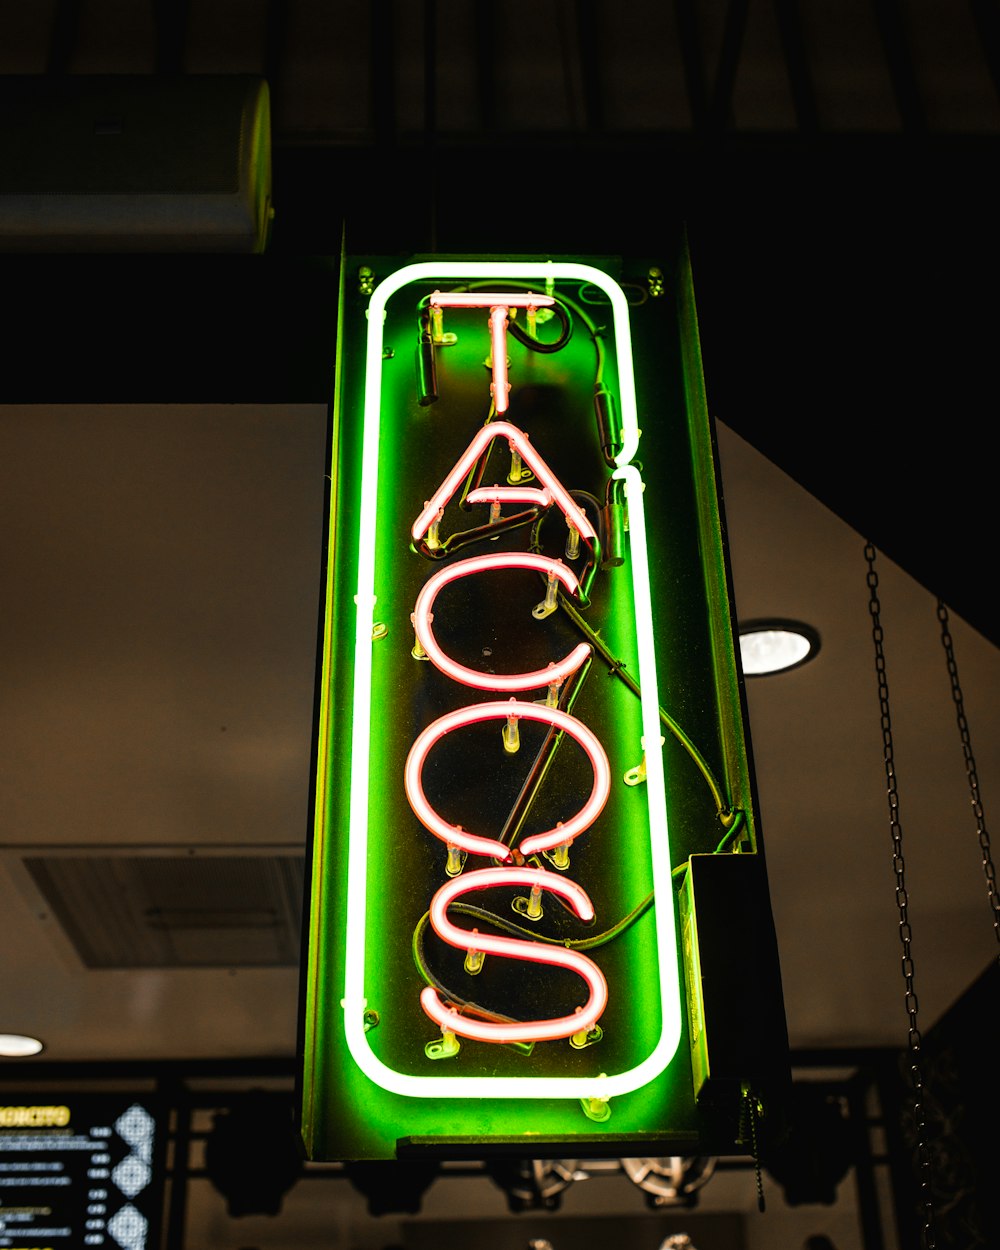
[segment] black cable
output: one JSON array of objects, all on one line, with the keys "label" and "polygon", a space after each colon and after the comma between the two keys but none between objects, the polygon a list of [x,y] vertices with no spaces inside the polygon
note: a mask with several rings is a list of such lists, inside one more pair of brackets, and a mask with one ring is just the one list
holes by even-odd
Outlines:
[{"label": "black cable", "polygon": [[[604,327],[598,327],[583,307],[562,293],[552,296],[556,303],[564,305],[578,318],[586,328],[594,344],[596,357],[595,384],[602,383],[605,358],[603,341]],[[505,280],[502,285],[521,291],[536,292],[538,284],[518,283]],[[493,288],[495,284],[483,282],[454,287],[455,290],[471,290]]]},{"label": "black cable", "polygon": [[[559,938],[529,929],[488,910],[471,904],[456,902],[450,903],[450,910],[491,925],[504,932],[572,950],[583,951],[607,944],[619,936],[639,920],[654,903],[654,895],[651,891],[635,908],[614,925],[600,934],[580,939]],[[449,1003],[464,1011],[492,1021],[505,1022],[519,1022],[514,1018],[492,1010],[451,990],[430,968],[424,952],[424,939],[430,919],[430,911],[423,913],[414,930],[411,947],[415,964],[424,981],[439,993]]]},{"label": "black cable", "polygon": [[[660,720],[692,758],[708,785],[716,805],[719,818],[726,830],[742,814],[724,799],[722,791],[707,762],[682,728],[661,706],[658,710]],[[617,658],[596,631],[592,629],[564,594],[559,592],[559,604],[594,649],[609,666],[609,675],[622,680],[635,695],[641,698],[641,689],[638,683],[627,671],[625,663]]]},{"label": "black cable", "polygon": [[[499,841],[509,846],[518,835],[560,747],[564,737],[564,731],[550,725],[517,797],[498,837]],[[592,656],[588,656],[584,662],[563,684],[559,700],[559,710],[570,713],[587,677],[592,661]],[[519,852],[514,848],[513,855],[518,856]]]},{"label": "black cable", "polygon": [[569,341],[572,335],[572,324],[566,308],[556,296],[556,303],[550,307],[560,321],[561,329],[560,337],[552,341],[542,340],[534,336],[519,324],[516,319],[516,309],[512,308],[508,324],[508,332],[516,339],[531,350],[541,353],[554,353],[562,349]]}]

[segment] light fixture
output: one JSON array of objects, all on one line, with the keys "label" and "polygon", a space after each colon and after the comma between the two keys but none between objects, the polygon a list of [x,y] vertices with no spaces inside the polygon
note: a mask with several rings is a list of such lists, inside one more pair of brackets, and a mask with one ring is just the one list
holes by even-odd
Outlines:
[{"label": "light fixture", "polygon": [[[369,781],[383,756],[382,712],[376,700],[380,658],[372,646],[376,603],[393,602],[381,582],[385,575],[379,544],[380,525],[378,501],[391,487],[391,478],[379,480],[392,439],[399,439],[390,392],[383,392],[387,327],[403,321],[409,336],[413,304],[407,296],[389,308],[390,297],[427,281],[511,283],[582,282],[606,295],[609,342],[615,345],[620,422],[611,476],[628,506],[631,579],[620,587],[631,624],[640,703],[635,726],[646,745],[645,806],[637,825],[653,888],[670,897],[670,868],[663,757],[655,746],[662,741],[642,478],[633,461],[639,438],[628,301],[614,279],[591,266],[562,262],[414,262],[387,276],[373,292],[365,312],[365,386],[356,536],[357,564],[354,631],[353,720],[349,753],[352,782],[345,797],[348,846],[345,877],[343,1016],[343,1042],[357,1069],[376,1087],[429,1107],[445,1098],[464,1112],[464,1100],[579,1100],[585,1115],[598,1123],[608,1116],[609,1100],[647,1086],[662,1076],[680,1044],[683,991],[679,984],[673,909],[658,908],[645,983],[659,999],[644,1042],[621,1056],[621,1066],[604,1073],[596,1065],[530,1072],[464,1064],[457,1073],[413,1072],[367,1035],[373,1026],[368,1001],[377,960],[371,954],[387,946],[382,924],[370,920],[384,904],[375,900],[370,858],[384,834],[373,822]],[[540,494],[551,495],[553,520],[562,512],[570,538],[588,547],[586,574],[573,573],[576,588],[562,581],[549,561],[532,572],[546,576],[546,601],[530,611],[537,621],[547,614],[549,573],[555,601],[561,583],[568,599],[581,600],[601,552],[593,521],[537,450],[529,432],[499,418],[483,426],[436,489],[423,491],[424,509],[411,526],[412,547],[434,564],[449,553],[449,539],[437,532],[447,505],[464,489],[473,467],[497,440],[510,449],[510,470],[497,482],[472,483],[476,505],[501,512],[480,528],[508,526],[518,515],[503,516],[503,505],[528,503],[527,511],[549,505]],[[484,719],[495,721],[497,758],[512,754],[518,720],[545,721],[560,731],[568,727],[594,769],[593,803],[575,814],[578,825],[531,835],[553,840],[533,850],[558,852],[597,815],[610,775],[605,749],[588,751],[575,718],[568,714],[556,724],[559,708],[507,698],[458,708],[458,722],[445,715],[423,729],[410,748],[407,797],[436,825],[429,794],[421,803],[421,764],[440,736]],[[471,690],[509,696],[554,685],[552,670],[491,674],[463,666],[448,672],[449,653],[430,634],[434,590],[445,586],[432,575],[428,592],[410,619],[417,641],[412,654]],[[498,568],[477,558],[441,566],[465,576]],[[450,851],[471,851],[465,836],[449,823],[439,831]],[[506,394],[507,378],[494,378],[494,398]],[[446,613],[442,604],[436,625],[444,626]],[[567,676],[589,657],[567,666]],[[497,553],[510,568],[511,553]],[[528,839],[520,853],[534,853]]]},{"label": "light fixture", "polygon": [[775,619],[762,619],[742,623],[739,630],[740,651],[744,676],[772,674],[801,666],[815,657],[820,647],[820,638],[815,630],[801,622]]},{"label": "light fixture", "polygon": [[0,1033],[0,1057],[26,1057],[38,1054],[44,1049],[44,1044],[38,1039],[24,1035]]}]

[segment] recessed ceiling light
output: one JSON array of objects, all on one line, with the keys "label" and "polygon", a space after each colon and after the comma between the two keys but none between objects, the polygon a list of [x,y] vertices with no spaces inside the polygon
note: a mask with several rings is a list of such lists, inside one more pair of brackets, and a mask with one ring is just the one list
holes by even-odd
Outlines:
[{"label": "recessed ceiling light", "polygon": [[0,1033],[0,1056],[7,1057],[26,1057],[40,1053],[44,1048],[43,1043],[39,1040],[25,1035],[9,1034]]},{"label": "recessed ceiling light", "polygon": [[800,666],[815,657],[820,647],[819,635],[814,629],[799,622],[783,620],[759,620],[743,623],[738,630],[743,671],[746,676],[764,675],[784,671]]}]

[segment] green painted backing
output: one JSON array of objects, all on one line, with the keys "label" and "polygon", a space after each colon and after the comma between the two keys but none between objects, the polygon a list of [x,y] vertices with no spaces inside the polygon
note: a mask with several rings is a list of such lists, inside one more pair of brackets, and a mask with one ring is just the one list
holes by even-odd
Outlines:
[{"label": "green painted backing", "polygon": [[[431,1064],[422,1049],[437,1033],[416,1000],[422,983],[409,951],[412,933],[443,874],[444,847],[415,819],[402,789],[402,762],[417,732],[442,712],[479,698],[410,655],[413,637],[409,619],[418,590],[435,567],[409,548],[409,525],[488,414],[486,310],[446,313],[446,328],[459,330],[459,344],[437,350],[439,403],[421,408],[415,394],[416,297],[408,290],[391,297],[386,325],[376,564],[377,617],[388,631],[373,647],[374,734],[370,783],[369,932],[380,934],[366,965],[366,995],[380,1022],[368,1036],[378,1057],[412,1075],[586,1075],[629,1068],[653,1048],[659,1029],[652,910],[593,954],[613,987],[600,1043],[577,1052],[565,1042],[537,1044],[532,1052],[465,1041],[457,1058]],[[637,1153],[703,1153],[720,1146],[719,1129],[694,1103],[686,1021],[676,1057],[661,1076],[641,1090],[612,1100],[612,1116],[601,1124],[587,1118],[576,1100],[425,1100],[387,1093],[360,1073],[348,1053],[342,1030],[344,915],[350,770],[354,614],[367,296],[358,289],[357,272],[367,264],[380,280],[406,262],[380,257],[345,258],[334,423],[327,613],[317,751],[317,785],[303,1031],[301,1128],[311,1159],[389,1158],[409,1148],[459,1156],[471,1147],[613,1154],[617,1143],[633,1142]],[[583,258],[620,281],[629,298],[641,438],[637,457],[644,481],[661,705],[694,744],[726,797],[746,812],[748,846],[755,836],[745,728],[731,633],[728,577],[716,486],[713,438],[704,403],[690,275],[683,250],[654,260],[665,276],[665,294],[654,299],[646,286],[647,263]],[[601,818],[572,848],[569,875],[589,890],[601,931],[630,912],[651,890],[643,788],[622,785],[622,773],[640,762],[639,701],[596,659],[573,711],[602,737],[612,766],[612,796]],[[511,340],[511,420],[531,433],[532,442],[566,486],[602,494],[609,471],[600,457],[593,417],[594,346],[579,325],[563,351],[542,356]],[[542,592],[529,573],[505,573],[458,582],[439,597],[435,627],[459,661],[505,671],[541,666],[580,639],[561,613],[526,631],[523,622]],[[427,762],[427,786],[445,817],[488,833],[517,793],[536,730],[522,722],[522,751],[510,758],[499,749],[499,721],[447,737]],[[685,746],[664,729],[668,813],[674,865],[717,846],[724,832],[713,792]],[[566,973],[526,979],[515,961],[488,959],[474,996],[520,1016],[559,1014],[549,1004],[579,1001],[579,979]],[[586,618],[633,674],[637,673],[628,566],[598,574]],[[524,832],[565,819],[589,788],[589,769],[572,743],[563,745]],[[571,288],[599,325],[611,324],[599,292]],[[451,952],[435,949],[435,967],[450,983],[463,975]],[[560,555],[561,525],[551,518],[540,533],[546,554]],[[526,548],[527,530],[484,545],[488,551]],[[613,336],[608,332],[604,384],[617,391]],[[494,462],[505,471],[506,447],[497,443]],[[441,532],[463,523],[452,509]],[[566,937],[587,933],[565,924]]]}]

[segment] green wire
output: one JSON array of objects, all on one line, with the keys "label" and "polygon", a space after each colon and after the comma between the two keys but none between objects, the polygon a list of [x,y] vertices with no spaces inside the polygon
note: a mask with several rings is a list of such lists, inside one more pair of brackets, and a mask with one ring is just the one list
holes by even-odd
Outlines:
[{"label": "green wire", "polygon": [[[721,823],[728,829],[741,813],[735,809],[723,799],[722,791],[710,767],[693,742],[677,722],[660,706],[659,715],[661,721],[687,752],[703,776],[712,794]],[[622,680],[634,694],[641,697],[641,688],[607,646],[565,596],[560,591],[559,598],[560,606],[609,666],[612,674]]]},{"label": "green wire", "polygon": [[[727,829],[723,837],[717,845],[712,853],[717,854],[723,853],[736,839],[737,835],[745,822],[745,813],[737,808],[733,815],[733,820]],[[688,862],[686,861],[672,870],[671,876],[674,881],[681,880],[688,867]]]}]

